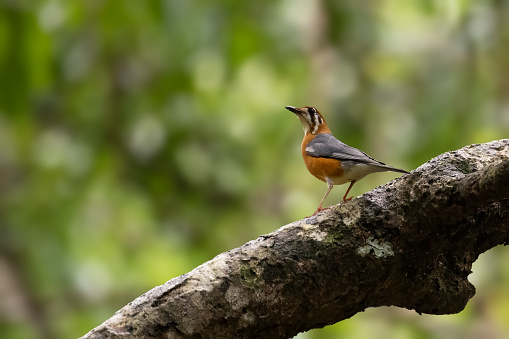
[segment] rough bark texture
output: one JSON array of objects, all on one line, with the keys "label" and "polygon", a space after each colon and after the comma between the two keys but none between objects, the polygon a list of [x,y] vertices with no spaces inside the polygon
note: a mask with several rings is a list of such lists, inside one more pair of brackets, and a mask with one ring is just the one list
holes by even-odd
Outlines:
[{"label": "rough bark texture", "polygon": [[149,291],[124,307],[111,318],[82,338],[289,338],[300,332],[334,323],[348,318],[368,307],[394,305],[428,314],[447,314],[460,312],[476,291],[466,278],[471,272],[472,263],[486,250],[509,241],[509,138],[480,145],[473,145],[438,156],[413,171],[351,201],[341,203],[313,217],[294,222],[235,249],[221,254],[191,271]]}]

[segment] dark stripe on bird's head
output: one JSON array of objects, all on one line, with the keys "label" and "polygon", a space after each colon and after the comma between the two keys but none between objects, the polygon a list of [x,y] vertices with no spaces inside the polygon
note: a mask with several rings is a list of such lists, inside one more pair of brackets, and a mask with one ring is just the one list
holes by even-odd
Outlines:
[{"label": "dark stripe on bird's head", "polygon": [[290,111],[294,113],[301,118],[301,122],[305,131],[308,131],[314,135],[317,131],[320,125],[324,122],[323,118],[319,112],[315,107],[310,106],[306,106],[298,108],[291,106],[286,106],[285,108]]}]

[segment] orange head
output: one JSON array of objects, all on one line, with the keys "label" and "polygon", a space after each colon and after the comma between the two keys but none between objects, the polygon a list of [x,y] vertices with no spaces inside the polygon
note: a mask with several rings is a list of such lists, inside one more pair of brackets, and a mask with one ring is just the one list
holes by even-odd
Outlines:
[{"label": "orange head", "polygon": [[302,107],[298,108],[291,106],[286,106],[285,108],[292,112],[296,114],[300,121],[303,127],[305,133],[317,134],[324,133],[331,133],[323,117],[319,111],[315,107],[307,106]]}]

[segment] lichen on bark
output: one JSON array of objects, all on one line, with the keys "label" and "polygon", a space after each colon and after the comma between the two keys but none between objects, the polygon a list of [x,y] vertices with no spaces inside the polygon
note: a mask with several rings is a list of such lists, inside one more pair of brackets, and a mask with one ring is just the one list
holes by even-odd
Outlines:
[{"label": "lichen on bark", "polygon": [[348,318],[368,307],[393,305],[415,310],[420,313],[443,314],[460,312],[476,291],[467,279],[473,263],[481,253],[499,244],[508,244],[509,237],[509,139],[468,146],[456,151],[445,153],[429,161],[413,171],[351,201],[343,202],[313,217],[297,221],[218,256],[188,273],[153,289],[122,308],[111,318],[82,338],[228,338],[288,338],[300,332],[334,323]]}]

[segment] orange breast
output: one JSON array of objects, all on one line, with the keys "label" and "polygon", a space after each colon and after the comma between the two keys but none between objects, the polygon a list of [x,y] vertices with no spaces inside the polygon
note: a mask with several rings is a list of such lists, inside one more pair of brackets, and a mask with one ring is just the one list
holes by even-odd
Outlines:
[{"label": "orange breast", "polygon": [[327,177],[331,178],[335,178],[343,176],[343,171],[341,165],[341,161],[339,160],[327,158],[320,158],[314,157],[307,155],[305,149],[307,145],[315,136],[309,133],[307,133],[304,138],[301,147],[302,155],[306,166],[309,172],[314,176],[320,180],[325,182]]}]

